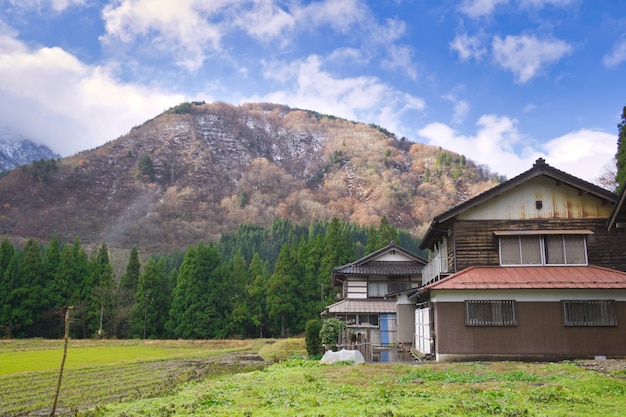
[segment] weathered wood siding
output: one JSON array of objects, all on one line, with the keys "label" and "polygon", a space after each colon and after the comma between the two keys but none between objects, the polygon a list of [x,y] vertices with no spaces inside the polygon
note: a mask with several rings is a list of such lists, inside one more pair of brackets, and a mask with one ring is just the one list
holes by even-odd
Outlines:
[{"label": "weathered wood siding", "polygon": [[458,360],[508,358],[535,358],[552,359],[574,357],[580,358],[601,355],[612,357],[626,357],[626,302],[617,301],[616,306],[618,327],[564,327],[561,302],[517,302],[515,307],[517,322],[516,327],[470,327],[465,325],[464,302],[440,302],[434,304],[436,345],[436,353],[439,360]]},{"label": "weathered wood siding", "polygon": [[594,233],[587,236],[587,248],[589,264],[626,271],[626,229],[615,229],[609,232],[605,228],[606,219],[558,219],[556,220],[498,220],[458,221],[454,223],[453,232],[448,243],[449,252],[454,261],[456,268],[450,270],[457,272],[470,266],[477,265],[499,265],[499,249],[497,237],[492,232],[508,230],[518,231],[529,230],[590,230]]}]

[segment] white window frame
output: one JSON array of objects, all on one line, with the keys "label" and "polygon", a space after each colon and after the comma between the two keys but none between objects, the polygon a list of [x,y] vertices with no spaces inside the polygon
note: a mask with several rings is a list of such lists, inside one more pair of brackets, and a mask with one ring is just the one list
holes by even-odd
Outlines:
[{"label": "white window frame", "polygon": [[[589,231],[505,231],[503,232],[493,232],[498,238],[498,245],[499,261],[501,266],[584,266],[588,265],[588,255],[586,235],[593,233]],[[563,244],[563,250],[565,263],[547,263],[546,256],[546,236],[561,236]],[[537,237],[538,241],[541,259],[541,263],[525,263],[522,254],[522,248],[521,239],[527,236]],[[584,263],[567,263],[567,250],[565,244],[565,236],[575,236],[581,238],[583,245],[582,249],[584,258]],[[503,263],[502,246],[503,239],[512,239],[518,237],[518,246],[520,253],[520,263]]]}]

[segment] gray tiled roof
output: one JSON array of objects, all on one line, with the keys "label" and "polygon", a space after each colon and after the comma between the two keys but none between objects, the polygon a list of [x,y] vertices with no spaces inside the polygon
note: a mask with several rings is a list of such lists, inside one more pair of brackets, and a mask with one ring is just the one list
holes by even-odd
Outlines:
[{"label": "gray tiled roof", "polygon": [[408,261],[397,261],[393,262],[377,261],[379,262],[373,261],[361,265],[353,264],[348,264],[334,269],[334,274],[359,275],[376,275],[399,276],[405,276],[418,275],[422,273],[424,265],[418,262]]}]

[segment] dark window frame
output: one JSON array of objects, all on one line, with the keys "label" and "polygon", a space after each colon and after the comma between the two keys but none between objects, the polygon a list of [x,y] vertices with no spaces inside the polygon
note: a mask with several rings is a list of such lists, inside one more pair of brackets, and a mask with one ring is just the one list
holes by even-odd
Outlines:
[{"label": "dark window frame", "polygon": [[615,300],[606,299],[608,300],[562,300],[563,318],[563,325],[566,327],[617,327],[617,318]]},{"label": "dark window frame", "polygon": [[515,310],[515,300],[465,300],[464,304],[465,314],[465,325],[469,327],[513,327],[517,326]]}]

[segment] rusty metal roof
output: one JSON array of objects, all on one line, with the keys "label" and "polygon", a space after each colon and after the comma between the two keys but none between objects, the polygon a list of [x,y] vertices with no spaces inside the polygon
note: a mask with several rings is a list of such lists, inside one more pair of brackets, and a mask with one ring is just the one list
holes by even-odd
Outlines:
[{"label": "rusty metal roof", "polygon": [[376,275],[399,276],[407,276],[418,275],[422,273],[424,267],[423,263],[415,261],[396,261],[392,262],[384,261],[372,261],[365,264],[358,264],[354,263],[335,268],[333,271],[334,274],[359,275]]},{"label": "rusty metal roof", "polygon": [[396,313],[396,304],[395,300],[350,300],[346,299],[326,307],[326,311],[333,314],[342,313]]},{"label": "rusty metal roof", "polygon": [[465,290],[488,289],[626,289],[626,273],[597,266],[591,265],[587,266],[524,266],[510,267],[488,266],[476,266],[470,267],[441,280],[422,287],[419,292],[426,292],[432,290]]}]

